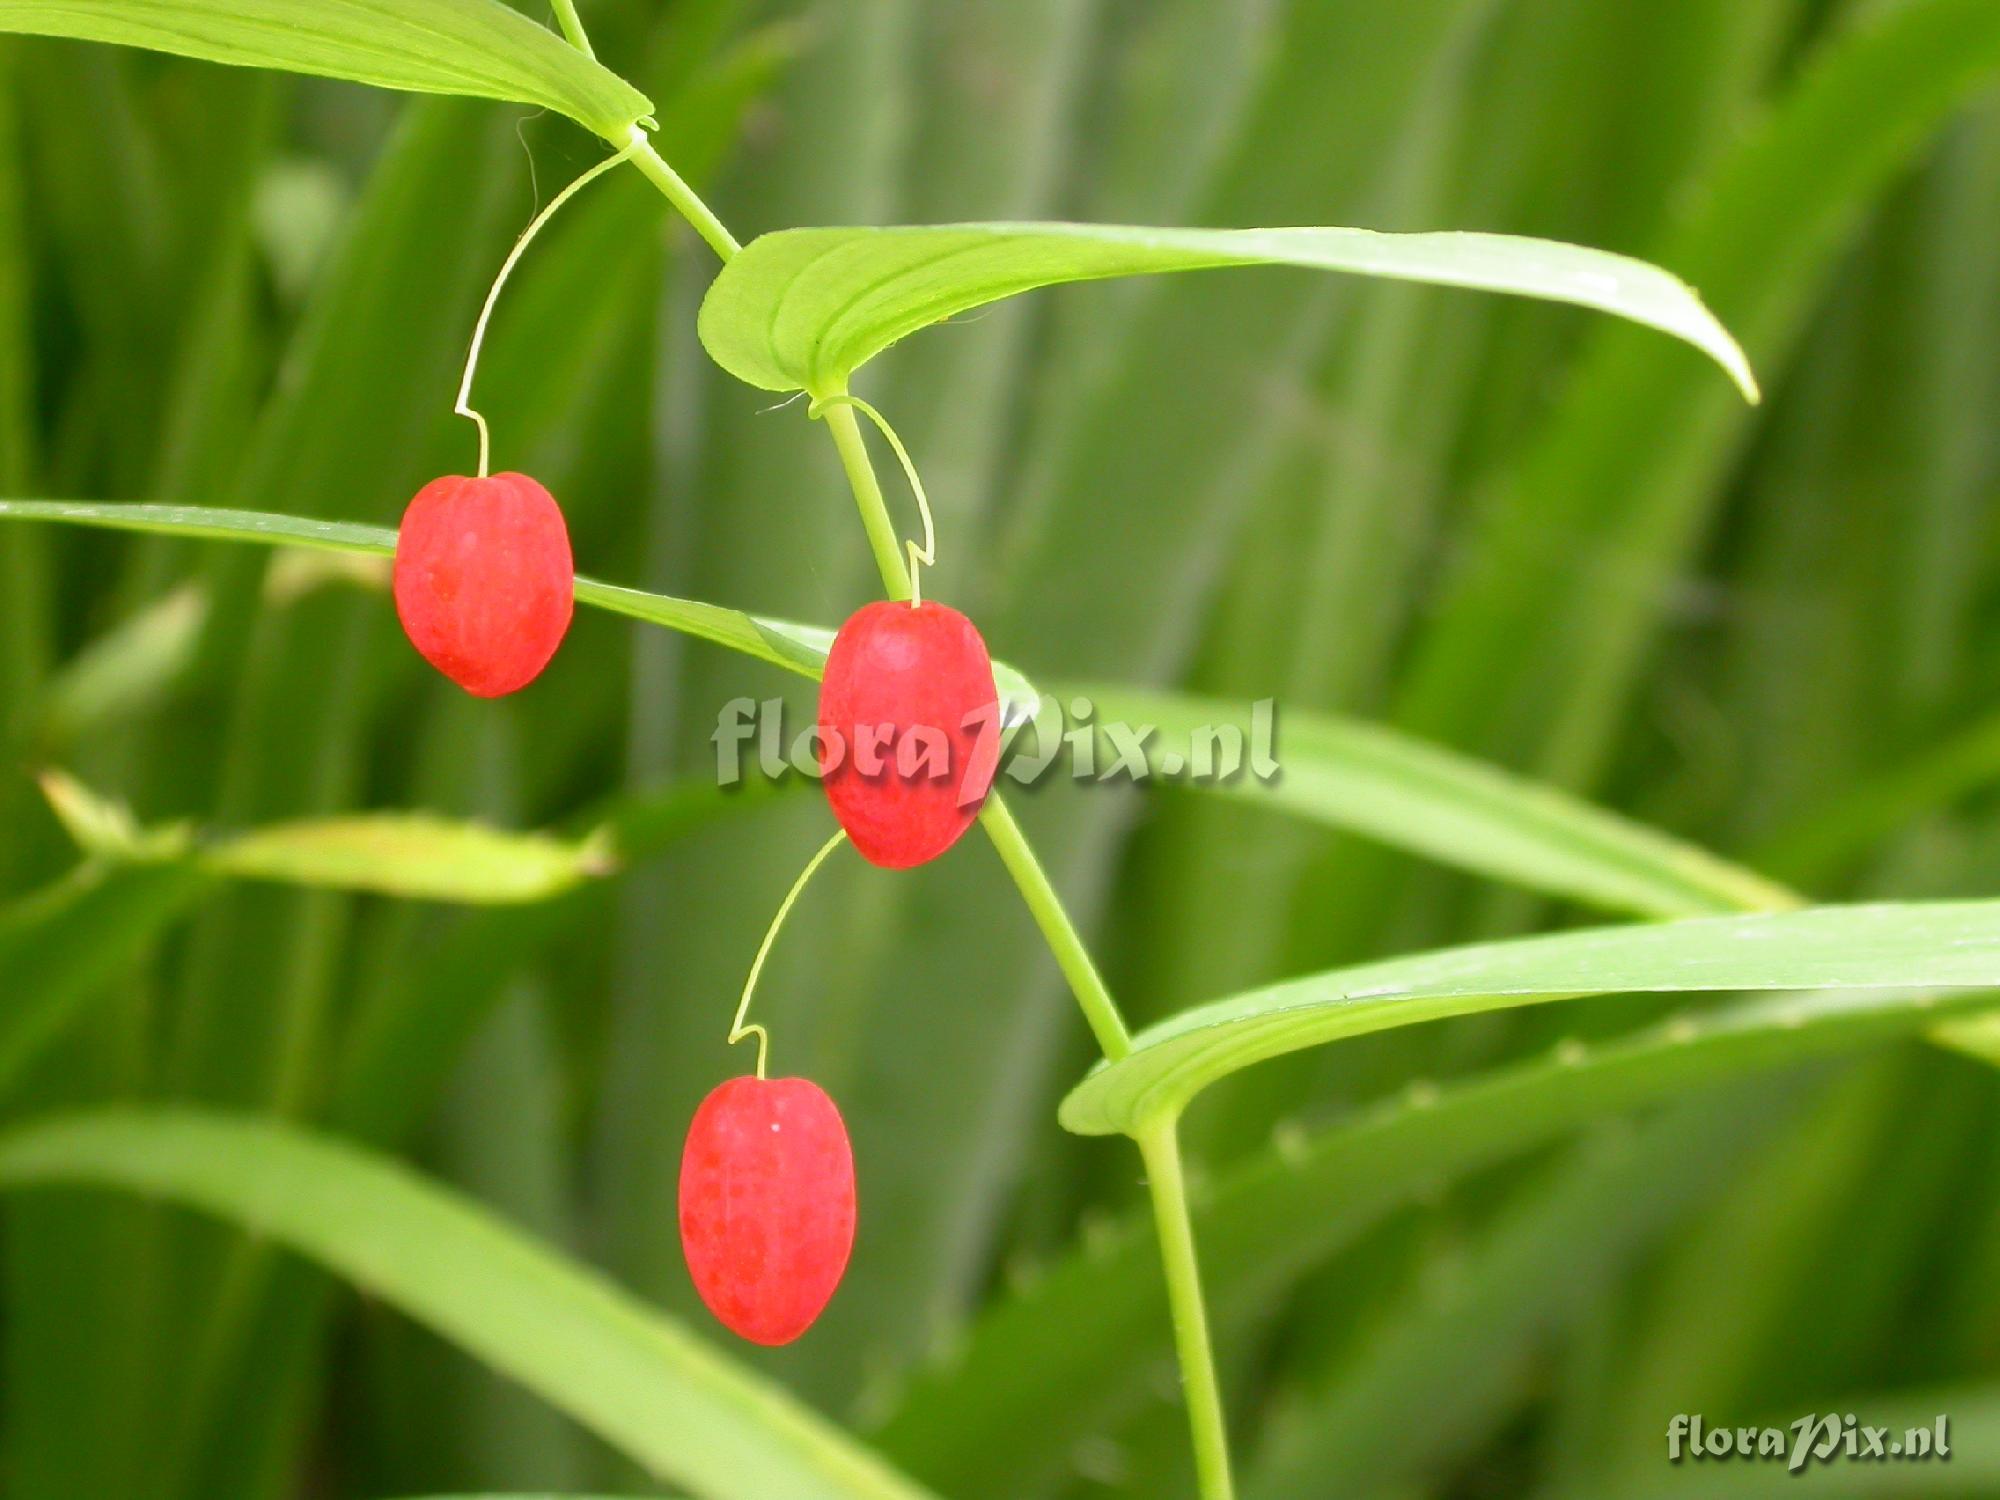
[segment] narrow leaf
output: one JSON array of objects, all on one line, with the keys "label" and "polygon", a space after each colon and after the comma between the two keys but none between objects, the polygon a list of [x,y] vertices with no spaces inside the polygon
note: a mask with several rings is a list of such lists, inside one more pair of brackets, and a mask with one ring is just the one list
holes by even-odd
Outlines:
[{"label": "narrow leaf", "polygon": [[[40,521],[116,530],[393,557],[397,534],[389,528],[235,509],[114,502],[0,500],[0,520]],[[575,590],[577,602],[682,632],[814,679],[819,677],[834,633],[821,628],[754,616],[720,606],[624,587],[579,575]],[[1039,695],[1019,671],[996,661],[995,672],[1009,726],[1033,718]]]},{"label": "narrow leaf", "polygon": [[420,813],[381,813],[275,824],[205,847],[197,857],[202,866],[219,875],[468,904],[508,904],[545,900],[611,870],[606,851],[596,840],[574,842],[534,833],[509,832]]},{"label": "narrow leaf", "polygon": [[63,772],[49,771],[40,782],[58,819],[86,854],[113,861],[182,865],[214,876],[477,905],[525,903],[546,900],[613,869],[611,831],[576,842],[538,833],[511,832],[419,812],[380,812],[275,823],[248,832],[201,841],[182,825],[143,830],[126,807],[98,794]]},{"label": "narrow leaf", "polygon": [[0,1187],[88,1184],[146,1193],[212,1214],[311,1258],[450,1340],[566,1412],[660,1477],[706,1497],[808,1500],[912,1500],[923,1493],[780,1389],[739,1366],[598,1276],[550,1252],[472,1204],[375,1155],[283,1126],[192,1111],[109,1111],[53,1119],[0,1138]]},{"label": "narrow leaf", "polygon": [[[1189,779],[1186,786],[1369,837],[1454,867],[1613,910],[1657,917],[1683,917],[1795,906],[1798,897],[1738,865],[1558,791],[1393,730],[1322,714],[1278,710],[1276,714],[1276,773],[1268,782],[1247,774]],[[1247,738],[1253,714],[1248,705],[1118,688],[1062,688],[1093,703],[1097,723],[1115,722],[1159,731],[1145,748],[1155,770],[1166,753],[1181,754],[1205,732],[1224,726]]]},{"label": "narrow leaf", "polygon": [[913,331],[1034,288],[1071,282],[1220,267],[1292,266],[1523,295],[1597,309],[1667,332],[1709,354],[1753,401],[1757,387],[1741,349],[1690,288],[1658,267],[1601,251],[1542,240],[1474,233],[1385,234],[1361,229],[1305,228],[1190,230],[1056,223],[972,224],[922,227],[795,229],[763,235],[726,265],[705,296],[699,322],[703,344],[722,367],[750,385],[773,390],[839,391],[858,367]]},{"label": "narrow leaf", "polygon": [[1438,1019],[1596,994],[1748,990],[1973,987],[2000,985],[2000,901],[1814,907],[1798,911],[1594,929],[1457,948],[1341,969],[1252,991],[1185,1012],[1138,1035],[1131,1054],[1095,1069],[1062,1103],[1062,1124],[1083,1134],[1130,1133],[1159,1116],[1179,1111],[1200,1089],[1253,1063],[1327,1041]]},{"label": "narrow leaf", "polygon": [[621,138],[633,123],[652,114],[652,105],[638,90],[499,0],[0,0],[0,30],[131,45],[225,64],[269,68],[345,79],[401,90],[493,98],[556,110],[609,138]]},{"label": "narrow leaf", "polygon": [[361,524],[321,521],[287,515],[206,507],[110,502],[16,500],[0,500],[0,519],[47,522],[123,531],[394,556],[396,536],[392,529]]},{"label": "narrow leaf", "polygon": [[[1992,994],[1829,993],[1755,997],[1697,1017],[1677,1017],[1606,1043],[1571,1042],[1529,1059],[1441,1087],[1420,1084],[1320,1130],[1291,1129],[1223,1174],[1194,1203],[1205,1281],[1221,1320],[1271,1305],[1297,1280],[1355,1242],[1397,1208],[1474,1172],[1560,1139],[1583,1125],[1750,1076],[1910,1038],[1941,1016],[1991,1014]],[[1076,1443],[1115,1424],[1149,1398],[1148,1368],[1171,1355],[1170,1333],[1160,1321],[1158,1253],[1149,1220],[1140,1213],[1088,1238],[1025,1287],[992,1306],[947,1359],[920,1373],[875,1436],[888,1452],[946,1494],[979,1500],[1029,1493]],[[1022,1430],[1046,1435],[1033,1449],[1007,1440]]]}]

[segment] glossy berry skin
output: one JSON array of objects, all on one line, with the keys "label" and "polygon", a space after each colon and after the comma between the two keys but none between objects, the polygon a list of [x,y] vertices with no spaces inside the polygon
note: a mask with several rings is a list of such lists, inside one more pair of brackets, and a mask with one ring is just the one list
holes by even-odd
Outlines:
[{"label": "glossy berry skin", "polygon": [[826,1092],[801,1077],[766,1080],[747,1075],[726,1081],[708,1095],[694,1117],[685,1143],[679,1186],[679,1217],[683,1248],[692,1279],[705,1304],[724,1325],[750,1342],[770,1346],[790,1344],[812,1324],[832,1297],[848,1263],[857,1218],[853,1155],[843,1120]]},{"label": "glossy berry skin", "polygon": [[505,473],[486,478],[444,477],[427,484],[408,505],[398,535],[393,584],[398,614],[407,635],[425,659],[469,693],[494,698],[521,689],[539,675],[562,642],[574,609],[574,568],[567,530],[560,508],[543,485],[521,474]]},{"label": "glossy berry skin", "polygon": [[964,615],[942,604],[881,601],[861,608],[841,627],[828,652],[819,700],[820,764],[824,789],[836,817],[861,855],[880,867],[909,868],[935,858],[951,847],[975,818],[991,786],[999,758],[998,696],[991,661],[980,633]]}]

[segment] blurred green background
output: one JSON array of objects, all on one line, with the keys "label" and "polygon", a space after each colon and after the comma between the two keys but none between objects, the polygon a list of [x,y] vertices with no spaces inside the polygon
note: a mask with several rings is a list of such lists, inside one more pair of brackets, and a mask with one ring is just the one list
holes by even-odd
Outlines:
[{"label": "blurred green background", "polygon": [[[912,339],[862,384],[910,443],[938,510],[942,564],[926,581],[1037,682],[1165,685],[1383,721],[1600,800],[1823,896],[1986,894],[2000,870],[1999,773],[2000,27],[1963,0],[585,0],[598,52],[660,102],[662,148],[742,236],[787,225],[997,218],[1486,229],[1564,238],[1654,258],[1693,280],[1751,350],[1770,398],[1753,414],[1693,352],[1569,309],[1275,270],[1043,292]],[[103,979],[86,1016],[0,1098],[6,1118],[99,1100],[190,1100],[302,1120],[395,1151],[709,1331],[680,1264],[672,1197],[682,1129],[702,1093],[746,1062],[721,1043],[744,970],[776,902],[830,824],[812,790],[717,798],[709,734],[726,699],[787,694],[805,723],[807,685],[729,653],[587,611],[545,678],[514,700],[476,704],[424,668],[399,635],[378,571],[308,567],[247,548],[0,526],[0,893],[26,900],[76,862],[30,773],[58,765],[159,821],[237,829],[323,811],[423,807],[518,827],[586,828],[608,812],[647,829],[648,858],[557,902],[500,913],[249,886],[219,889]],[[1408,1183],[1406,1205],[1259,1284],[1213,1286],[1245,1493],[1268,1499],[1750,1493],[1784,1474],[1675,1470],[1664,1461],[1668,1420],[1783,1421],[1825,1409],[1960,1425],[1951,1468],[1852,1467],[1841,1493],[2000,1493],[2000,1354],[2000,1093],[1990,1067],[1909,1042],[1617,1120],[1454,1180]],[[55,42],[0,46],[0,493],[238,506],[391,525],[422,481],[473,463],[472,432],[448,411],[477,306],[513,234],[601,149],[560,119]],[[853,1127],[864,1204],[854,1266],[826,1318],[791,1350],[736,1349],[954,1497],[1183,1497],[1191,1484],[1163,1330],[1119,1353],[1134,1387],[1030,1432],[993,1419],[979,1381],[911,1405],[976,1324],[1141,1195],[1129,1148],[1062,1135],[1052,1106],[1095,1054],[998,860],[980,840],[901,878],[837,859],[799,908],[760,991],[778,1066],[828,1087]],[[645,1490],[595,1439],[396,1316],[234,1233],[134,1202],[66,1192],[0,1203],[0,1489],[15,1500]],[[692,322],[713,261],[633,173],[583,196],[535,247],[500,308],[480,379],[499,466],[535,472],[564,500],[582,569],[616,581],[829,625],[874,593],[872,566],[830,449],[808,422],[707,367]],[[1180,792],[1049,785],[1014,800],[1134,1020],[1331,963],[1579,920],[1581,915],[1267,812]],[[1660,1006],[1608,1001],[1404,1030],[1261,1068],[1209,1096],[1188,1119],[1198,1183],[1374,1100],[1637,1024]]]}]

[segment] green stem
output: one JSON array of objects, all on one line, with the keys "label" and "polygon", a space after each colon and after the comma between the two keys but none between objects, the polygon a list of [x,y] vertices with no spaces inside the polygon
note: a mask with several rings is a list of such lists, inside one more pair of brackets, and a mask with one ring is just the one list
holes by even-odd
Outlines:
[{"label": "green stem", "polygon": [[[653,147],[643,125],[636,123],[628,127],[625,138],[606,137],[621,150],[630,150],[633,162],[726,263],[741,249],[741,245],[702,199]],[[551,0],[566,39],[573,47],[594,59],[595,54],[572,0]]]},{"label": "green stem", "polygon": [[998,791],[990,794],[981,814],[981,822],[1048,944],[1107,1060],[1116,1061],[1131,1052],[1130,1033],[1081,938],[1028,841]]},{"label": "green stem", "polygon": [[552,0],[553,8],[565,37],[572,46],[594,60],[596,56],[575,7],[574,0]]},{"label": "green stem", "polygon": [[[1233,1500],[1225,1420],[1209,1337],[1175,1122],[1169,1119],[1136,1137],[1147,1168],[1187,1406],[1202,1500]],[[980,819],[1063,973],[1107,1060],[1116,1060],[1130,1052],[1130,1032],[1050,880],[1003,799],[996,791],[988,798]],[[893,599],[910,599],[913,587],[897,533],[855,417],[847,405],[827,405],[822,411],[858,506],[886,590]],[[632,131],[633,161],[726,263],[741,246],[688,184],[655,152],[639,126]],[[567,32],[575,20],[573,3],[554,0]],[[578,43],[580,24],[570,39]]]},{"label": "green stem", "polygon": [[901,602],[912,598],[913,582],[901,549],[900,537],[887,510],[886,502],[852,408],[829,404],[821,409],[859,507],[862,521],[888,596]]},{"label": "green stem", "polygon": [[[1209,1334],[1175,1121],[1170,1118],[1135,1137],[1146,1164],[1201,1499],[1231,1500],[1234,1494],[1224,1413]],[[1129,1030],[1050,880],[998,791],[990,795],[980,817],[982,824],[1040,928],[1107,1060],[1117,1061],[1131,1051]],[[888,592],[897,599],[910,597],[910,578],[883,495],[852,412],[842,405],[821,409],[832,432]]]},{"label": "green stem", "polygon": [[656,151],[640,126],[633,124],[626,140],[613,142],[621,147],[632,146],[632,162],[662,193],[723,261],[727,262],[741,249],[740,244],[700,197]]},{"label": "green stem", "polygon": [[1161,1247],[1163,1268],[1192,1439],[1199,1490],[1204,1500],[1231,1500],[1233,1492],[1225,1415],[1214,1361],[1178,1141],[1177,1117],[1170,1117],[1143,1130],[1135,1139],[1143,1156]]}]

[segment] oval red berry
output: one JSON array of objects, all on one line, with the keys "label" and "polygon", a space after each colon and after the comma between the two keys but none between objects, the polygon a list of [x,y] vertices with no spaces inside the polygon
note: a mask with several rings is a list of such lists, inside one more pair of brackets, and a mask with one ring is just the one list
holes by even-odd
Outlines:
[{"label": "oval red berry", "polygon": [[446,476],[426,485],[409,504],[399,531],[394,570],[394,597],[403,628],[417,650],[435,667],[474,696],[495,697],[521,689],[538,676],[562,642],[574,609],[574,567],[566,526],[559,506],[544,487],[527,476],[509,473],[478,479]]},{"label": "oval red berry", "polygon": [[977,815],[993,781],[999,754],[998,696],[990,657],[978,631],[963,614],[939,604],[882,601],[860,609],[841,627],[828,652],[819,701],[819,760],[824,789],[838,821],[862,855],[879,866],[906,868],[931,860],[949,849]]},{"label": "oval red berry", "polygon": [[684,1252],[692,1279],[705,1304],[724,1325],[747,1340],[772,1347],[794,1341],[814,1322],[835,1292],[848,1262],[857,1215],[852,1151],[842,1118],[829,1096],[808,1079],[764,1079],[748,1076],[727,1080],[708,1095],[693,1118],[684,1149],[679,1187],[679,1219]]}]

